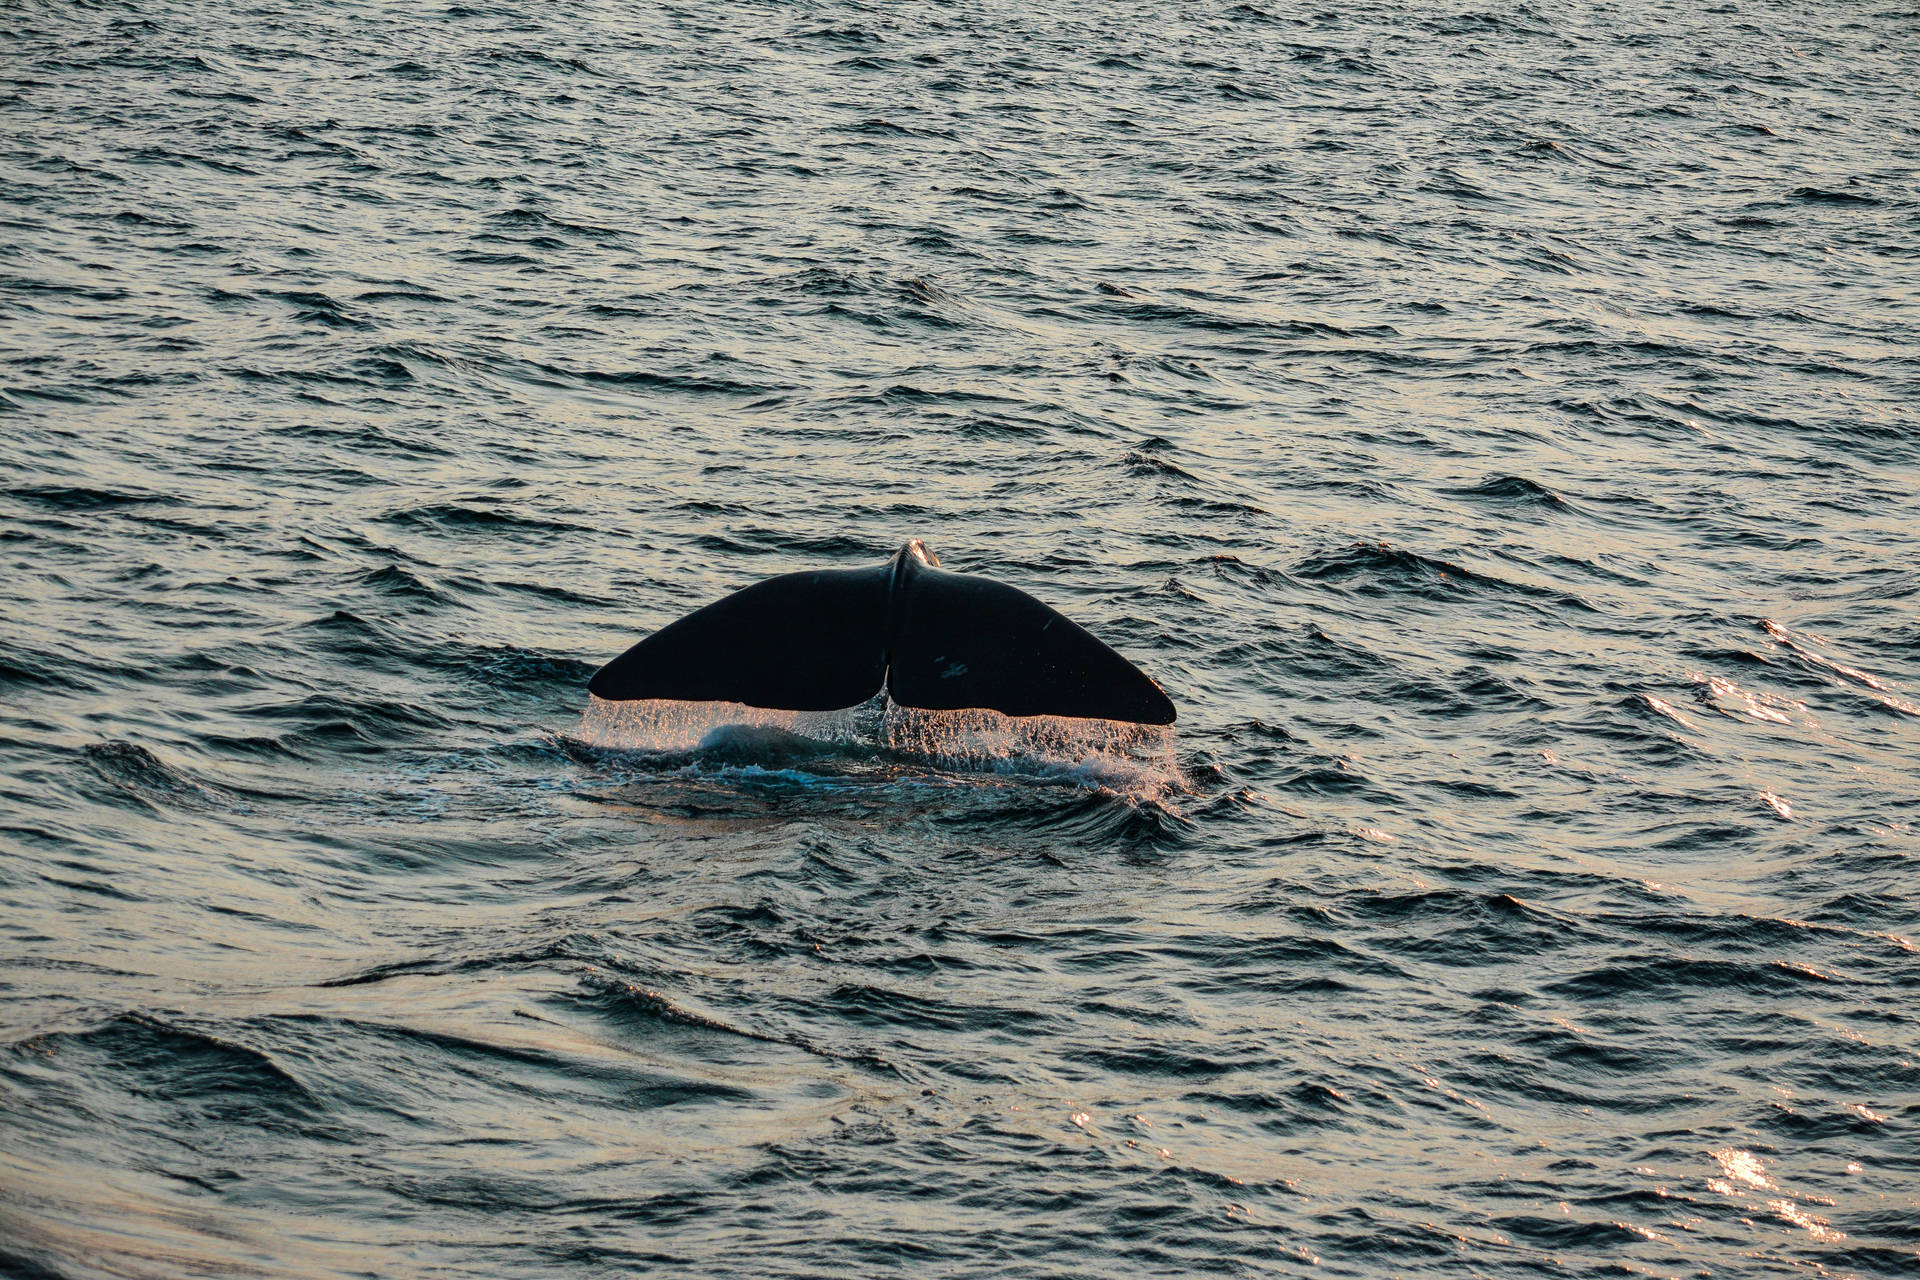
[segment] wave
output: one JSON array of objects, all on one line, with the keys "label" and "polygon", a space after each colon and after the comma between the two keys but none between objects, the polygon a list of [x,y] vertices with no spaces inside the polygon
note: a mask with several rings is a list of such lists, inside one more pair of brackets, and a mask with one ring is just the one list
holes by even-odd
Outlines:
[{"label": "wave", "polygon": [[1380,542],[1356,542],[1342,549],[1314,554],[1292,567],[1292,576],[1303,581],[1332,583],[1361,596],[1410,595],[1437,601],[1455,600],[1483,593],[1518,596],[1563,610],[1598,612],[1598,607],[1580,595],[1560,589],[1513,580]]}]

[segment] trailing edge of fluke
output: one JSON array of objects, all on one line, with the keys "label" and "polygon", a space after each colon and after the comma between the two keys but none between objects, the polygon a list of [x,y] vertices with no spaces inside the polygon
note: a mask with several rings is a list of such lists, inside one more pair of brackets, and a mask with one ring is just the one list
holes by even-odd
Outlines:
[{"label": "trailing edge of fluke", "polygon": [[653,699],[735,702],[757,707],[801,711],[837,710],[864,703],[884,689],[897,705],[927,710],[990,709],[1011,716],[1055,716],[1169,725],[1177,718],[1174,705],[1151,679],[1087,631],[1024,592],[986,579],[944,571],[920,541],[912,540],[884,564],[868,568],[795,572],[754,584],[692,613],[642,640],[596,672],[587,686],[593,696],[614,701]]}]

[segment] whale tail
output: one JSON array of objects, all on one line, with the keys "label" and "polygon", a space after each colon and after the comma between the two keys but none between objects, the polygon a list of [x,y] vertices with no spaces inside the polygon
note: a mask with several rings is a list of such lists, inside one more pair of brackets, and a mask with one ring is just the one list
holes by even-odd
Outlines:
[{"label": "whale tail", "polygon": [[1167,726],[1175,721],[1175,706],[1150,678],[1084,629],[1022,591],[990,580],[941,570],[935,557],[914,539],[884,564],[864,569],[807,571],[783,575],[744,588],[648,636],[600,669],[588,683],[591,695],[608,700],[662,699],[733,702],[782,710],[827,711],[859,705],[885,688],[894,703],[927,710],[986,708],[1008,715],[1092,718]]}]

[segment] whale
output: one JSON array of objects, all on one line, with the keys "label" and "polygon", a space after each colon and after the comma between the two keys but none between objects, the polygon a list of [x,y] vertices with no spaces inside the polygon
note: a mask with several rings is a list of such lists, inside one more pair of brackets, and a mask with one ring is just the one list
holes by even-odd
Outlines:
[{"label": "whale", "polygon": [[861,705],[884,693],[894,704],[933,712],[980,708],[1015,717],[1047,716],[1172,726],[1177,708],[1159,685],[1121,655],[1060,613],[1017,588],[977,576],[947,571],[919,539],[912,539],[885,563],[864,568],[807,570],[765,579],[713,602],[647,636],[601,667],[589,680],[588,693],[605,701],[667,700],[734,703],[788,711],[835,711]]}]

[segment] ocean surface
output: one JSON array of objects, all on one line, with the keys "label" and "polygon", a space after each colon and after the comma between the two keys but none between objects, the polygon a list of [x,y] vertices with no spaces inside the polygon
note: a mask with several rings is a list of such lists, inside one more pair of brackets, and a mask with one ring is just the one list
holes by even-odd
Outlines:
[{"label": "ocean surface", "polygon": [[[27,3],[0,12],[0,1266],[5,1277],[1914,1276],[1920,1259],[1920,16],[1912,3],[1163,3]],[[883,704],[800,720],[681,705],[589,706],[587,676],[638,637],[733,589],[785,570],[876,564],[908,539],[1057,606],[1154,675],[1181,710],[1171,737],[1120,744],[1100,726],[904,718]]]}]

